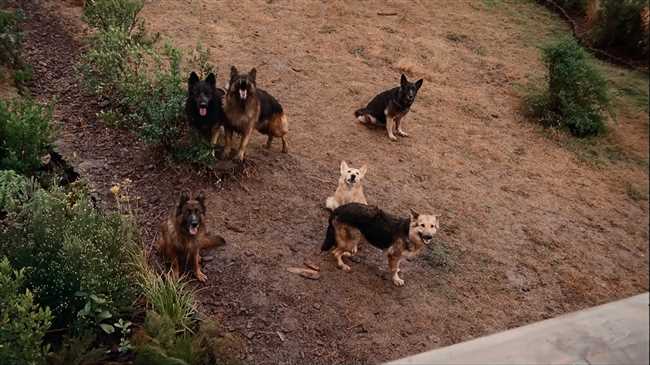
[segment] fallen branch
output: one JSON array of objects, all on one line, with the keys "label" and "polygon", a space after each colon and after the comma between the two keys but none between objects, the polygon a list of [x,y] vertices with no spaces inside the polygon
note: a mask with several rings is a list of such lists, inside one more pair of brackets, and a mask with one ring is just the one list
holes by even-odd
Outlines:
[{"label": "fallen branch", "polygon": [[382,16],[395,16],[399,14],[396,12],[377,12],[377,15]]}]

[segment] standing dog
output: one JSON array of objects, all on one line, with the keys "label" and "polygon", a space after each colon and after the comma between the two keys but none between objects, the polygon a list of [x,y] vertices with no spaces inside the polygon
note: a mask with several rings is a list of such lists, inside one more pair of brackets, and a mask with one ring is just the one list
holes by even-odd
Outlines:
[{"label": "standing dog", "polygon": [[394,134],[394,129],[399,136],[409,136],[401,127],[401,120],[408,112],[415,99],[417,93],[423,82],[423,78],[413,83],[409,82],[405,75],[401,74],[400,86],[383,92],[374,97],[365,108],[358,109],[354,114],[361,123],[368,124],[385,126],[389,138],[393,141],[397,140]]},{"label": "standing dog", "polygon": [[219,131],[226,119],[223,109],[222,100],[224,95],[224,91],[216,87],[216,77],[213,73],[209,73],[205,80],[201,80],[195,72],[191,72],[188,82],[188,95],[185,106],[185,111],[191,127],[198,131],[200,135],[216,144],[219,135]]},{"label": "standing dog", "polygon": [[367,165],[363,165],[360,169],[350,168],[345,161],[342,161],[340,167],[340,176],[337,188],[334,195],[327,198],[326,203],[326,207],[331,210],[333,210],[342,205],[354,202],[363,204],[367,204],[367,202],[363,190],[362,181],[367,171]]},{"label": "standing dog", "polygon": [[330,217],[325,239],[321,247],[321,251],[327,251],[334,247],[333,254],[337,261],[337,266],[347,272],[351,271],[350,267],[344,263],[343,256],[351,256],[356,254],[358,244],[362,237],[372,245],[385,251],[387,255],[389,268],[392,273],[392,280],[395,286],[401,286],[405,283],[398,275],[400,271],[399,265],[401,258],[405,256],[409,257],[417,254],[425,244],[430,244],[439,227],[438,217],[433,215],[421,215],[411,209],[411,217],[405,219],[394,216],[376,207],[357,203],[351,203],[339,207],[333,211]]},{"label": "standing dog", "polygon": [[157,243],[160,252],[170,259],[173,273],[178,277],[181,264],[185,268],[191,266],[195,277],[202,282],[206,281],[207,277],[201,270],[200,263],[201,259],[200,254],[201,249],[217,246],[226,243],[222,236],[209,234],[204,221],[206,209],[204,195],[200,192],[195,199],[190,198],[189,194],[184,192],[181,196],[178,204],[172,211],[168,220],[161,224],[161,235]]},{"label": "standing dog", "polygon": [[240,74],[234,65],[231,69],[230,81],[226,95],[224,109],[227,119],[225,126],[226,143],[223,155],[228,156],[232,147],[232,139],[234,131],[241,135],[241,141],[237,157],[239,161],[244,161],[246,149],[254,127],[262,133],[268,135],[267,147],[270,148],[274,137],[282,137],[283,147],[283,152],[287,152],[288,148],[285,135],[288,131],[288,122],[281,105],[275,98],[263,90],[256,88],[256,69],[254,68],[247,74]]}]

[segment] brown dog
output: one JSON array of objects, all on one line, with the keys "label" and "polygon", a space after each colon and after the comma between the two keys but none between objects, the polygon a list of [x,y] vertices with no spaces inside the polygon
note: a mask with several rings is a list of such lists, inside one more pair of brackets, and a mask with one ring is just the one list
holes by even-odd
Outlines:
[{"label": "brown dog", "polygon": [[209,233],[204,221],[206,209],[204,193],[200,193],[193,200],[188,193],[182,192],[178,205],[172,211],[169,218],[161,224],[161,235],[157,242],[158,250],[171,260],[171,269],[176,276],[180,276],[180,265],[186,268],[191,265],[195,276],[200,282],[205,282],[208,278],[201,270],[200,263],[201,259],[200,254],[201,249],[217,246],[226,243],[223,237]]}]

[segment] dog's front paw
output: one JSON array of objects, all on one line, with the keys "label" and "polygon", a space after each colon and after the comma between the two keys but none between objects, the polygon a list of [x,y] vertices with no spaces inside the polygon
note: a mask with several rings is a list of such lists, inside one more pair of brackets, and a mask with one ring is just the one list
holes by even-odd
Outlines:
[{"label": "dog's front paw", "polygon": [[404,286],[404,282],[405,283],[403,279],[399,278],[399,276],[395,275],[394,275],[392,279],[394,285],[399,287]]},{"label": "dog's front paw", "polygon": [[346,264],[343,264],[339,266],[339,268],[346,272],[351,272],[352,270],[350,266]]},{"label": "dog's front paw", "polygon": [[236,157],[236,161],[240,163],[243,163],[245,159],[244,153],[243,152],[239,152]]},{"label": "dog's front paw", "polygon": [[409,134],[405,132],[402,130],[398,130],[397,133],[400,136],[405,137],[409,137]]},{"label": "dog's front paw", "polygon": [[205,282],[207,280],[207,276],[200,270],[195,273],[197,280],[199,280],[201,282]]},{"label": "dog's front paw", "polygon": [[397,138],[393,135],[389,135],[389,139],[394,142],[398,141],[397,140]]}]

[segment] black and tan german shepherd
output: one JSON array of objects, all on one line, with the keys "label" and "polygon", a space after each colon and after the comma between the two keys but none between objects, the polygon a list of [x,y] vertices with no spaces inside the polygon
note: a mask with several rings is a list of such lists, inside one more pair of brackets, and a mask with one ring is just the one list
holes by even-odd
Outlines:
[{"label": "black and tan german shepherd", "polygon": [[261,89],[257,88],[256,79],[256,69],[254,68],[247,74],[239,72],[236,67],[232,65],[231,69],[230,80],[226,94],[224,108],[227,120],[224,126],[225,130],[226,142],[223,155],[228,156],[232,148],[233,140],[233,132],[242,135],[237,158],[240,162],[244,160],[246,151],[253,129],[257,129],[261,133],[268,136],[267,148],[270,148],[274,136],[282,139],[283,147],[282,151],[286,153],[289,150],[285,136],[288,131],[288,122],[281,105],[273,96]]},{"label": "black and tan german shepherd", "polygon": [[393,141],[397,140],[393,132],[396,131],[397,135],[405,137],[409,135],[402,129],[402,118],[407,114],[415,99],[417,93],[423,83],[423,78],[413,83],[409,82],[403,73],[400,80],[400,86],[383,92],[374,97],[365,108],[362,108],[355,111],[354,115],[361,123],[374,125],[385,126],[389,138]]},{"label": "black and tan german shepherd", "polygon": [[438,216],[432,215],[421,215],[412,210],[409,218],[401,218],[388,213],[375,206],[358,203],[350,203],[338,207],[331,213],[325,239],[321,247],[321,251],[327,251],[333,248],[333,254],[337,261],[337,266],[341,269],[348,272],[352,270],[343,260],[343,256],[351,256],[356,254],[358,246],[362,238],[373,246],[383,250],[387,255],[389,267],[393,275],[392,280],[395,286],[401,286],[405,283],[398,275],[400,271],[399,265],[402,257],[408,257],[416,255],[425,245],[433,242],[433,236],[439,228]]},{"label": "black and tan german shepherd", "polygon": [[188,94],[185,106],[185,111],[191,127],[197,131],[200,135],[216,144],[219,134],[220,127],[225,123],[226,119],[223,108],[223,101],[224,91],[216,87],[216,77],[214,73],[209,73],[205,80],[201,80],[195,72],[191,72],[188,81]]}]

